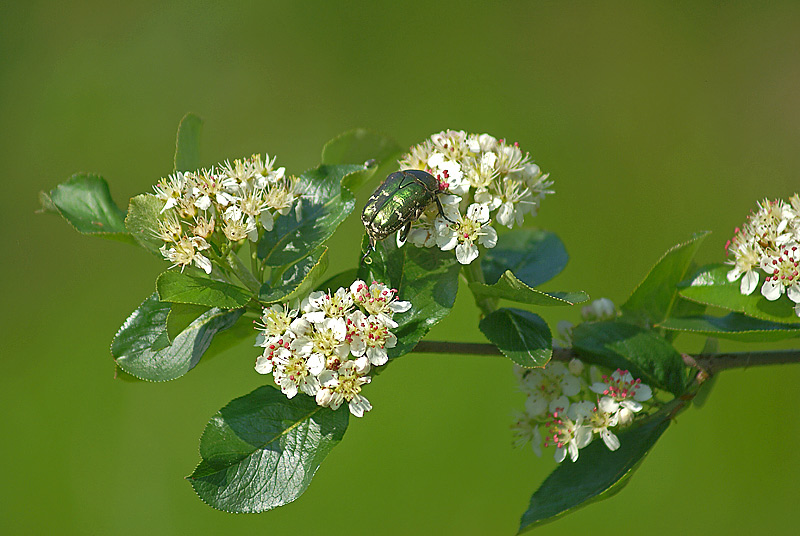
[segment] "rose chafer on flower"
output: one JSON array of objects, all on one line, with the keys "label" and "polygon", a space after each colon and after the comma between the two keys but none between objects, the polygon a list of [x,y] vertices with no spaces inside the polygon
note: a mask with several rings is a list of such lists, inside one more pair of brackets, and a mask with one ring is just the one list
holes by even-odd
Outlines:
[{"label": "rose chafer on flower", "polygon": [[289,399],[301,392],[314,397],[318,405],[336,409],[345,402],[353,415],[360,417],[373,407],[361,392],[363,386],[371,381],[369,374],[371,368],[384,365],[388,360],[387,350],[396,346],[397,338],[390,330],[399,326],[392,316],[408,311],[411,307],[411,302],[396,300],[397,291],[377,282],[368,285],[363,281],[357,280],[348,288],[341,287],[334,292],[314,291],[301,300],[298,308],[290,309],[287,304],[264,307],[261,319],[256,325],[260,332],[255,345],[265,348],[258,358],[254,369],[261,374],[273,374],[274,381]]},{"label": "rose chafer on flower", "polygon": [[441,193],[439,199],[444,212],[444,217],[435,206],[430,206],[412,225],[406,240],[418,247],[438,247],[444,251],[453,250],[460,264],[471,264],[479,255],[479,246],[492,249],[497,243],[497,232],[492,226],[493,221],[510,228],[523,223],[526,214],[536,215],[540,202],[551,190],[552,182],[516,143],[510,144],[486,134],[469,134],[463,131],[446,130],[433,135],[430,139],[412,147],[399,161],[400,169],[415,169],[427,171],[439,181]]}]

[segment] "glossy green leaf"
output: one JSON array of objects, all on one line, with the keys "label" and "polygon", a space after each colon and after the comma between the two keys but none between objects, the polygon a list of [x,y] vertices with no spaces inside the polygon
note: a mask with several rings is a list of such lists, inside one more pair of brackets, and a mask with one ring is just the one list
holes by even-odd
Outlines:
[{"label": "glossy green leaf", "polygon": [[505,271],[510,271],[521,281],[530,287],[535,287],[550,280],[561,272],[567,264],[569,258],[565,248],[558,236],[551,232],[541,230],[520,228],[501,234],[495,247],[486,251],[481,260],[481,264],[487,284],[494,284],[500,279]]},{"label": "glossy green leaf", "polygon": [[411,301],[412,307],[409,311],[395,315],[394,320],[400,325],[393,331],[397,337],[398,341],[395,347],[388,350],[389,359],[393,359],[411,351],[430,329],[449,314],[454,304],[458,288],[458,276],[460,268],[452,252],[435,249],[410,247],[401,249],[405,250],[401,282],[398,288],[398,299]]},{"label": "glossy green leaf", "polygon": [[365,129],[359,128],[344,133],[329,141],[323,148],[321,163],[326,164],[352,164],[363,165],[370,160],[374,160],[365,172],[358,172],[346,177],[343,183],[345,187],[354,192],[370,179],[375,176],[382,180],[389,173],[398,169],[397,158],[402,154],[403,150],[395,141],[388,137]]},{"label": "glossy green leaf", "polygon": [[176,337],[201,315],[211,308],[207,306],[184,303],[178,303],[172,302],[170,306],[167,318],[167,333],[170,341],[174,341]]},{"label": "glossy green leaf", "polygon": [[293,501],[305,491],[324,458],[342,438],[348,424],[349,411],[346,403],[336,411],[316,405],[315,399],[301,393],[290,399],[274,387],[263,386],[248,394],[231,401],[210,420],[200,440],[201,462],[188,479],[200,498],[213,507],[227,512],[248,513],[262,512]]},{"label": "glossy green leaf", "polygon": [[573,463],[566,459],[545,480],[532,497],[528,509],[522,516],[519,529],[521,533],[557,519],[584,506],[610,497],[621,491],[647,454],[669,425],[670,420],[661,418],[648,421],[640,426],[628,429],[619,433],[620,447],[615,451],[610,451],[601,440],[596,438],[592,443],[580,451],[579,459]]},{"label": "glossy green leaf", "polygon": [[633,292],[631,296],[621,307],[625,319],[646,327],[651,326],[662,321],[668,317],[677,300],[677,285],[686,278],[695,255],[703,240],[708,236],[709,232],[701,232],[693,235],[688,241],[678,244],[667,251],[650,271],[646,277]]},{"label": "glossy green leaf", "polygon": [[55,207],[60,214],[80,233],[116,240],[132,244],[136,243],[129,234],[124,224],[125,214],[114,202],[111,197],[108,185],[104,179],[97,175],[91,174],[75,174],[66,181],[55,188],[48,195],[44,194],[46,200],[43,206],[44,212]]},{"label": "glossy green leaf", "polygon": [[[258,256],[263,259],[268,266],[282,266],[292,264],[310,254],[330,237],[339,225],[352,211],[355,205],[355,199],[349,191],[341,186],[342,179],[352,172],[363,170],[363,166],[344,165],[338,166],[321,165],[301,175],[299,187],[305,192],[299,201],[300,209],[295,208],[286,216],[277,217],[273,231],[265,233],[258,245]],[[298,221],[298,209],[300,216]]]},{"label": "glossy green leaf", "polygon": [[544,306],[566,306],[587,301],[589,297],[584,291],[572,292],[545,292],[534,289],[518,279],[511,271],[505,271],[497,282],[492,285],[476,282],[469,283],[469,289],[477,296],[484,296],[504,299],[516,302]]},{"label": "glossy green leaf", "polygon": [[525,367],[544,367],[552,355],[552,337],[548,325],[542,318],[535,314],[527,311],[510,308],[502,308],[492,312],[480,321],[479,327],[489,341],[499,348],[504,355],[519,365]]},{"label": "glossy green leaf", "polygon": [[328,265],[327,247],[321,246],[310,255],[291,266],[283,273],[280,280],[276,286],[265,284],[260,288],[259,301],[266,303],[271,303],[289,300],[306,295],[313,290],[327,269]]},{"label": "glossy green leaf", "polygon": [[187,113],[180,122],[176,138],[176,149],[174,157],[174,171],[194,171],[200,169],[200,158],[199,154],[200,138],[200,134],[202,129],[203,121],[200,117],[193,113]]},{"label": "glossy green leaf", "polygon": [[209,309],[171,340],[167,330],[167,318],[170,308],[169,302],[160,302],[156,292],[139,306],[127,319],[117,333],[112,343],[111,351],[117,365],[127,373],[147,381],[168,381],[182,376],[197,364],[217,333],[233,326],[243,313],[243,309],[226,311],[215,308]]},{"label": "glossy green leaf", "polygon": [[692,301],[733,311],[752,317],[773,322],[793,324],[799,320],[793,309],[794,305],[786,296],[781,296],[777,301],[770,301],[763,297],[758,289],[748,296],[740,293],[740,281],[728,282],[727,275],[731,268],[728,264],[713,264],[702,267],[692,278],[680,285],[679,295]]},{"label": "glossy green leaf", "polygon": [[681,356],[666,340],[652,331],[635,325],[617,321],[588,322],[577,325],[573,331],[573,347],[584,360],[602,365],[612,369],[629,370],[634,377],[641,378],[644,383],[670,391],[677,396],[681,394],[685,387],[685,365]]},{"label": "glossy green leaf", "polygon": [[127,216],[124,221],[125,227],[137,243],[158,257],[163,257],[159,249],[164,245],[163,241],[156,237],[154,233],[159,228],[160,212],[164,205],[163,201],[150,194],[140,194],[130,199]]},{"label": "glossy green leaf", "polygon": [[800,323],[788,324],[772,322],[746,316],[740,313],[731,313],[721,317],[717,317],[709,315],[701,315],[682,317],[670,317],[657,326],[672,331],[687,332],[709,336],[746,342],[769,342],[792,338],[800,337]]},{"label": "glossy green leaf", "polygon": [[177,271],[168,271],[162,273],[155,282],[160,301],[201,305],[226,309],[233,309],[245,306],[252,297],[249,292],[240,287],[220,281],[188,275]]}]

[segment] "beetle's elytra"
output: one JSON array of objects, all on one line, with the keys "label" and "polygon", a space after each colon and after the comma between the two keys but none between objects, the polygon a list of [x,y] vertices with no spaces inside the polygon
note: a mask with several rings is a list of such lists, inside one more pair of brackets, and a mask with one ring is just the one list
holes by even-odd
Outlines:
[{"label": "beetle's elytra", "polygon": [[375,246],[376,242],[401,229],[400,240],[404,241],[410,229],[412,222],[418,219],[431,202],[436,202],[440,215],[445,216],[438,196],[440,189],[440,183],[433,175],[421,170],[402,170],[390,174],[367,201],[362,213],[362,220],[370,240],[370,252]]}]

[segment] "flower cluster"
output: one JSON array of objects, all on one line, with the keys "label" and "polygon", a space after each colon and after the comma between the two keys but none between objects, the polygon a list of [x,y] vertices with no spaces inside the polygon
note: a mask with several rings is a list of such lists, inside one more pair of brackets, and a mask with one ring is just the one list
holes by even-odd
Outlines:
[{"label": "flower cluster", "polygon": [[157,228],[152,232],[165,243],[160,250],[165,259],[182,268],[193,264],[208,273],[212,270],[211,262],[202,252],[212,249],[210,244],[216,244],[219,250],[228,251],[229,245],[238,243],[247,238],[256,243],[262,230],[271,231],[277,215],[287,215],[300,194],[297,178],[285,175],[285,168],[274,168],[275,158],[254,155],[249,158],[224,163],[194,172],[177,172],[159,181],[154,187],[155,197],[164,202]]},{"label": "flower cluster", "polygon": [[413,147],[399,161],[400,168],[426,170],[439,180],[441,193],[440,200],[446,217],[442,217],[435,206],[430,207],[411,228],[407,240],[419,247],[438,247],[445,251],[454,249],[458,262],[468,265],[478,257],[478,244],[490,249],[497,244],[497,232],[491,225],[493,212],[497,222],[510,228],[521,224],[526,213],[536,215],[541,199],[548,194],[553,183],[531,160],[530,155],[521,151],[517,143],[510,144],[486,134],[468,134],[463,131],[446,130],[433,135],[430,139]]},{"label": "flower cluster", "polygon": [[652,389],[626,371],[618,369],[610,374],[603,373],[596,366],[586,367],[579,359],[574,359],[567,364],[552,361],[541,369],[527,369],[514,365],[521,390],[527,395],[524,412],[517,412],[515,423],[512,427],[515,447],[530,442],[535,453],[541,457],[541,446],[555,448],[554,458],[558,462],[564,461],[568,453],[573,462],[577,460],[580,449],[588,445],[595,436],[599,436],[611,451],[618,449],[620,442],[613,430],[628,426],[645,407],[642,403],[652,399]]},{"label": "flower cluster", "polygon": [[782,200],[764,200],[758,204],[758,210],[750,214],[742,228],[736,228],[734,237],[725,244],[726,252],[733,258],[727,262],[734,266],[727,274],[728,281],[733,282],[741,278],[740,293],[747,295],[752,294],[759,285],[761,272],[765,275],[760,294],[770,301],[778,300],[784,292],[795,305],[795,313],[800,316],[800,238],[800,196],[793,194],[788,203]]},{"label": "flower cluster", "polygon": [[407,311],[412,307],[410,302],[396,300],[397,291],[377,282],[369,285],[358,279],[348,289],[340,288],[335,293],[316,291],[301,301],[297,309],[290,309],[287,304],[265,307],[258,328],[261,332],[255,344],[264,348],[263,354],[256,361],[255,370],[262,374],[272,373],[275,382],[288,398],[292,398],[300,391],[315,398],[318,405],[336,409],[343,403],[348,403],[350,412],[359,418],[373,407],[361,393],[362,386],[370,382],[369,372],[372,366],[383,366],[388,360],[387,349],[395,347],[397,338],[390,330],[399,326],[393,319],[393,314]]}]

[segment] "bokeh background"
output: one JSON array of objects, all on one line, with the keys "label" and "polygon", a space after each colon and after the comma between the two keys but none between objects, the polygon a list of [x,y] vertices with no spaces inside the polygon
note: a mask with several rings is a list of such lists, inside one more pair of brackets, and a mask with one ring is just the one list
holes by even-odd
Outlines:
[{"label": "bokeh background", "polygon": [[[488,133],[519,142],[556,181],[557,194],[547,199],[535,224],[560,233],[572,257],[566,271],[545,288],[580,290],[621,303],[665,250],[699,230],[713,230],[699,254],[702,263],[722,260],[724,243],[759,198],[786,197],[798,189],[800,168],[800,5],[796,2],[311,2],[70,1],[9,1],[0,5],[0,107],[3,250],[0,396],[3,412],[0,440],[0,522],[3,534],[461,534],[513,534],[531,494],[556,463],[510,447],[511,410],[522,405],[508,360],[487,357],[408,355],[395,363],[365,392],[376,408],[362,420],[353,419],[344,440],[328,457],[305,495],[288,506],[261,515],[228,515],[202,504],[184,478],[198,462],[197,443],[206,421],[218,408],[266,381],[252,370],[256,352],[248,342],[208,361],[181,379],[163,385],[115,382],[108,346],[121,321],[149,294],[166,263],[124,244],[82,237],[57,217],[35,214],[38,190],[49,190],[77,170],[105,175],[120,206],[171,171],[175,131],[185,111],[204,117],[203,163],[268,151],[294,173],[317,165],[323,142],[352,127],[369,127],[410,145],[445,127]],[[537,530],[537,534],[570,534],[592,530],[662,534],[786,534],[795,530],[800,478],[798,400],[799,366],[723,373],[705,407],[681,414],[622,493]],[[472,300],[462,291],[453,313],[430,337],[481,341]],[[354,215],[333,241],[333,271],[350,267],[357,253],[351,237],[361,230]],[[578,319],[578,308],[543,312],[547,320]],[[681,349],[698,352],[703,341],[685,338]]]}]

